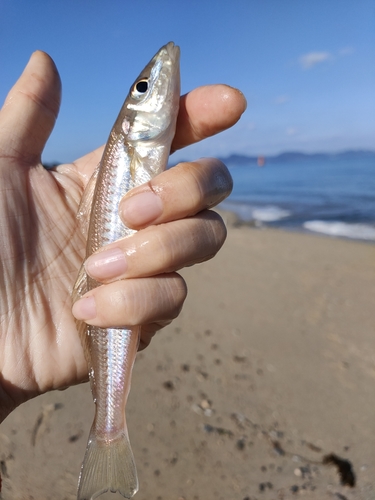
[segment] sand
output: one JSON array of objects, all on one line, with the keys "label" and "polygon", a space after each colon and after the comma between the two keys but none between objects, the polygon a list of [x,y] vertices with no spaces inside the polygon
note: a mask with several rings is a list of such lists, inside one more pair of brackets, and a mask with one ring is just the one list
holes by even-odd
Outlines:
[{"label": "sand", "polygon": [[[268,229],[261,230],[233,224],[233,217],[224,213],[228,223],[228,239],[223,249],[213,261],[182,271],[189,287],[189,295],[180,317],[153,340],[150,347],[138,355],[127,410],[129,431],[139,473],[140,489],[135,498],[139,500],[273,500],[301,498],[319,500],[375,500],[375,245]],[[60,392],[50,393],[24,404],[5,420],[0,429],[2,499],[75,500],[77,480],[93,415],[93,405],[88,384]],[[342,473],[335,463],[342,459]],[[116,494],[99,498],[118,499]]]}]

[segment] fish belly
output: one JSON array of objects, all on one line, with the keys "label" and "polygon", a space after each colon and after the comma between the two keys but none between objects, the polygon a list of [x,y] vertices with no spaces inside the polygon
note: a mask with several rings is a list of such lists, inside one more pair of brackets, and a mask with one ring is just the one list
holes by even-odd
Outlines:
[{"label": "fish belly", "polygon": [[138,347],[140,327],[129,329],[103,329],[95,327],[89,327],[87,334],[90,370],[90,378],[95,406],[95,417],[91,430],[84,460],[82,466],[78,492],[78,500],[92,500],[107,491],[117,492],[126,498],[131,498],[138,489],[138,482],[135,462],[129,440],[126,422],[125,407],[130,388],[131,373]]}]

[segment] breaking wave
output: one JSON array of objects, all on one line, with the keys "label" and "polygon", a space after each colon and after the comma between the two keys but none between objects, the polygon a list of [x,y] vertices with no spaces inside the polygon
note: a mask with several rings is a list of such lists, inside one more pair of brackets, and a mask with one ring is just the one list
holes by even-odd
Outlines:
[{"label": "breaking wave", "polygon": [[313,220],[304,222],[303,227],[307,230],[324,234],[331,236],[375,241],[375,227],[367,224],[351,223],[353,224],[335,221],[330,221]]},{"label": "breaking wave", "polygon": [[226,201],[220,204],[220,208],[234,212],[241,220],[246,221],[273,222],[286,218],[292,215],[291,211],[273,205],[257,206],[245,203]]},{"label": "breaking wave", "polygon": [[257,208],[253,209],[252,213],[253,219],[263,222],[273,222],[290,216],[291,212],[287,210],[280,208],[276,206],[270,206],[265,206],[261,208]]}]

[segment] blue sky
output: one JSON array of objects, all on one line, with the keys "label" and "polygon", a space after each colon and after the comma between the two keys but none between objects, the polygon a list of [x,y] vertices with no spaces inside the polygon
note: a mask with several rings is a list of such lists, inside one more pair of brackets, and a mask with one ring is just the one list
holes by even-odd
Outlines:
[{"label": "blue sky", "polygon": [[232,153],[255,154],[274,154],[286,150],[313,151],[338,151],[350,148],[375,149],[375,0],[316,0],[312,1],[296,0],[144,0],[137,2],[122,0],[0,0],[0,101],[4,99],[7,92],[22,70],[33,50],[40,49],[49,53],[57,64],[63,82],[63,100],[58,122],[44,154],[44,161],[71,161],[105,142],[130,85],[139,72],[161,45],[172,40],[181,47],[181,67],[182,89],[184,93],[199,85],[215,83],[227,83],[242,89],[248,101],[248,108],[241,121],[233,129],[214,138],[175,154],[175,159],[191,159],[197,156],[225,156]]}]

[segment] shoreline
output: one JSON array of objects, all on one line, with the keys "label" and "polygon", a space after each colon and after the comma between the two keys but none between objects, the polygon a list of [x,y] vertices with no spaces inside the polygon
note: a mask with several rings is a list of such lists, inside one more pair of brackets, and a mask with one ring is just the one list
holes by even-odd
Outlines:
[{"label": "shoreline", "polygon": [[261,221],[253,220],[243,220],[235,211],[231,210],[223,209],[219,207],[214,209],[223,219],[227,226],[238,228],[246,227],[261,230],[278,230],[289,233],[305,234],[307,235],[318,236],[345,241],[350,241],[363,243],[373,245],[375,245],[375,239],[371,239],[357,238],[340,235],[335,235],[317,231],[312,231],[307,229],[302,226],[269,225]]}]

